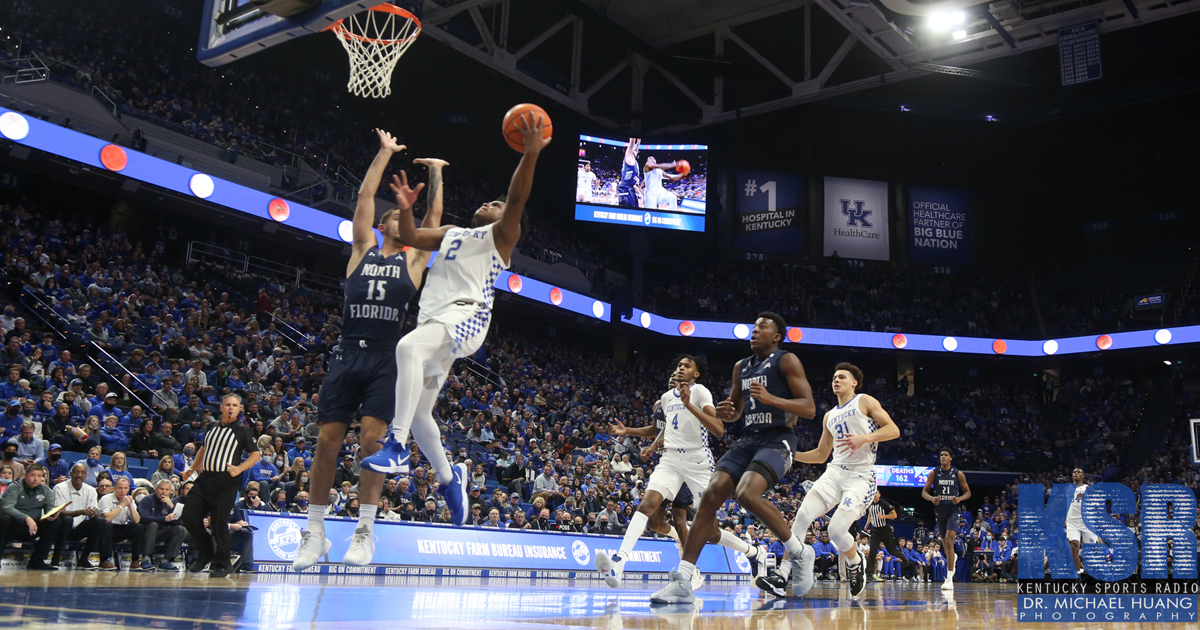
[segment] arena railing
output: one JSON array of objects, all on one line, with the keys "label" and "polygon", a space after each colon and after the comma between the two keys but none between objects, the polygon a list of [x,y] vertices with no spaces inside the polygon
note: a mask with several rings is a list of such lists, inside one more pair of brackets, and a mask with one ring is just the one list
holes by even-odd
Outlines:
[{"label": "arena railing", "polygon": [[[82,338],[87,333],[71,333],[72,324],[53,309],[38,293],[32,286],[26,284],[22,288],[21,301],[26,310],[38,317],[47,329],[51,330],[60,338],[69,344],[71,340],[70,334],[80,334],[79,343],[87,347],[91,356],[107,358],[111,365],[125,373],[121,376],[108,368],[102,359],[90,363],[109,377],[107,382],[124,390],[131,400],[140,400],[125,383],[122,376],[126,375],[145,386],[144,382],[127,368],[113,355],[93,341]],[[151,396],[167,407],[167,401],[147,386],[146,390],[151,392]],[[146,411],[148,416],[160,421],[161,416],[153,412],[153,404]],[[26,302],[26,298],[32,298],[36,303],[35,308]]]}]

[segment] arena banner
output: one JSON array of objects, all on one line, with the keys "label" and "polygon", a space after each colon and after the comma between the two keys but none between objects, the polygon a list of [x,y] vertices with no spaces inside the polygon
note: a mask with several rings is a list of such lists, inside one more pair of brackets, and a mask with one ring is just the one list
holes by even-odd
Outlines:
[{"label": "arena banner", "polygon": [[969,265],[972,261],[972,230],[969,192],[959,189],[950,189],[921,186],[910,186],[908,199],[909,215],[909,258],[912,263],[935,265]]},{"label": "arena banner", "polygon": [[[373,560],[379,568],[415,567],[437,574],[435,570],[474,569],[573,572],[595,573],[594,560],[597,553],[614,554],[619,550],[622,538],[618,536],[498,529],[377,521],[375,525],[376,549]],[[290,563],[297,555],[306,517],[301,515],[249,512],[248,522],[254,527],[254,559],[256,563]],[[626,572],[665,573],[675,570],[680,560],[679,552],[673,541],[646,538],[639,541],[626,568]],[[726,554],[726,548],[708,544],[696,564],[703,574],[749,574],[749,563],[741,553]],[[330,562],[340,563],[356,526],[356,519],[329,517],[325,520],[326,534],[333,545],[329,555]],[[323,572],[320,567],[310,572]]]},{"label": "arena banner", "polygon": [[824,177],[824,256],[831,256],[836,252],[842,259],[890,260],[888,212],[888,182],[829,177]]},{"label": "arena banner", "polygon": [[736,214],[734,230],[734,245],[737,252],[789,255],[801,255],[805,252],[800,213],[803,205],[803,179],[795,174],[750,170],[739,170],[737,174],[736,203]]}]

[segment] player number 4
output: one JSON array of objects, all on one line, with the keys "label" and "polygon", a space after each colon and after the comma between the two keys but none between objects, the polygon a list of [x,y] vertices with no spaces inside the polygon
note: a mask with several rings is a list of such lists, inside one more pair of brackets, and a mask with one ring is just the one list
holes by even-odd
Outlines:
[{"label": "player number 4", "polygon": [[367,300],[384,301],[386,294],[386,280],[370,280],[368,283],[368,287]]},{"label": "player number 4", "polygon": [[677,430],[678,428],[678,415],[675,415],[672,420],[672,425],[673,429]]}]

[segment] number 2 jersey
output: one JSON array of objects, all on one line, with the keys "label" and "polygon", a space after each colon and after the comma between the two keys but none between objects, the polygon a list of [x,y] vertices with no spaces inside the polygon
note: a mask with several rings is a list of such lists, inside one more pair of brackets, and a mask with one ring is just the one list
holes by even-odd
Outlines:
[{"label": "number 2 jersey", "polygon": [[420,302],[419,326],[433,320],[445,324],[452,340],[451,354],[460,357],[474,353],[486,337],[494,301],[494,284],[500,273],[508,267],[496,248],[493,232],[496,223],[476,228],[452,228],[445,233],[435,259],[428,272]]},{"label": "number 2 jersey", "polygon": [[346,278],[343,311],[344,326],[342,332],[344,344],[350,347],[364,345],[384,347],[394,347],[401,337],[402,325],[407,309],[407,305],[416,292],[407,268],[407,254],[402,252],[386,257],[377,246],[365,253],[357,268]]},{"label": "number 2 jersey", "polygon": [[[693,452],[708,448],[708,432],[700,420],[685,407],[676,388],[663,393],[660,399],[663,414],[664,448],[673,452],[679,450]],[[713,398],[710,391],[702,384],[693,384],[691,388],[690,398],[692,405],[701,410],[709,406],[714,406]]]}]

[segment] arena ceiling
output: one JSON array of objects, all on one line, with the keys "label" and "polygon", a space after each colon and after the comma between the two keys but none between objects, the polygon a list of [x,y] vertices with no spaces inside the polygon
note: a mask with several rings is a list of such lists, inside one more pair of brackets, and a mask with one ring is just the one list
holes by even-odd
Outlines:
[{"label": "arena ceiling", "polygon": [[[1177,17],[1200,9],[1200,3],[1183,0],[1006,0],[980,4],[970,0],[949,0],[932,4],[902,0],[425,0],[425,34],[608,128],[632,133],[675,132],[716,124],[934,74],[955,75],[963,80],[1021,81],[980,68],[989,62],[1057,44],[1058,29],[1096,21],[1102,34]],[[939,29],[930,24],[933,12],[960,11],[962,21]],[[647,110],[657,108],[658,116],[647,116]]]}]

